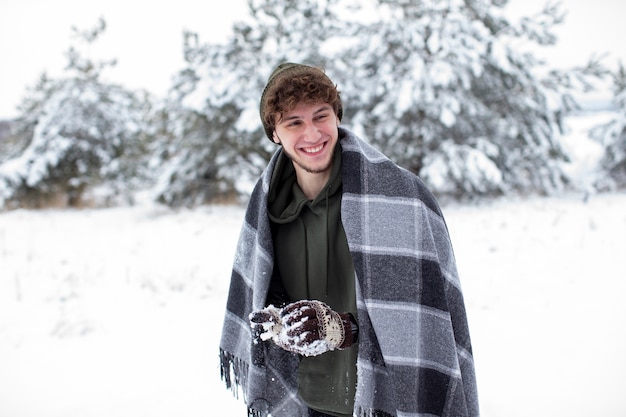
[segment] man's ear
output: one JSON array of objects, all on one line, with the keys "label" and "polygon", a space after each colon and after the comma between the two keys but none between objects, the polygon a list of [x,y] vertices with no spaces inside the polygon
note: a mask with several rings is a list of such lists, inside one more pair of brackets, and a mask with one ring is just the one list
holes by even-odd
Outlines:
[{"label": "man's ear", "polygon": [[276,144],[280,144],[280,139],[276,133],[275,129],[272,134],[272,139]]}]

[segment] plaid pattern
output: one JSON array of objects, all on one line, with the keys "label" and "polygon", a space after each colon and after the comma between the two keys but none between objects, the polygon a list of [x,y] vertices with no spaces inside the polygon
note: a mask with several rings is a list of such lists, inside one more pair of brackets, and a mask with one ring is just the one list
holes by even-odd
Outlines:
[{"label": "plaid pattern", "polygon": [[[398,167],[379,152],[345,129],[340,127],[343,167],[342,220],[355,267],[359,329],[358,382],[356,392],[354,416],[422,417],[433,416],[463,417],[479,415],[472,351],[462,293],[447,228],[438,204],[418,177]],[[273,267],[273,251],[266,204],[269,183],[276,160],[275,154],[251,196],[235,257],[220,348],[222,379],[237,394],[241,386],[250,416],[307,417],[308,409],[297,397],[296,372],[298,357],[267,342],[253,344],[247,317],[252,310],[263,309]]]}]

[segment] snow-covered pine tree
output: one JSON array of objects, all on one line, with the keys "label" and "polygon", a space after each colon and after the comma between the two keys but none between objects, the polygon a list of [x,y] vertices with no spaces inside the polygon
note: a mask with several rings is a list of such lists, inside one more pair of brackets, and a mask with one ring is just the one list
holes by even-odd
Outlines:
[{"label": "snow-covered pine tree", "polygon": [[591,133],[591,137],[604,146],[604,154],[600,162],[600,171],[603,173],[595,186],[600,190],[607,189],[623,188],[626,187],[626,69],[622,63],[620,63],[617,70],[613,75],[613,85],[614,103],[617,108],[616,116],[612,120],[605,124],[594,128]]},{"label": "snow-covered pine tree", "polygon": [[266,139],[259,118],[259,98],[268,76],[276,65],[286,60],[322,65],[326,62],[319,48],[341,21],[331,15],[329,7],[339,1],[298,0],[252,0],[248,2],[250,15],[233,26],[232,36],[223,44],[201,43],[196,33],[184,34],[184,50],[185,68],[177,75],[164,113],[168,114],[166,123],[167,137],[178,138],[167,147],[163,164],[165,168],[158,187],[158,200],[173,206],[190,206],[248,193],[252,184],[277,146]]},{"label": "snow-covered pine tree", "polygon": [[[144,147],[147,143],[144,134],[149,101],[146,95],[129,91],[118,85],[108,84],[99,80],[103,69],[115,65],[114,61],[96,62],[84,57],[72,46],[67,53],[68,63],[64,78],[52,79],[43,75],[35,88],[27,93],[19,109],[21,114],[16,121],[19,141],[25,145],[19,154],[0,165],[0,205],[6,208],[19,207],[43,207],[51,204],[75,206],[86,204],[86,198],[98,198],[100,203],[130,196],[129,191],[133,189],[133,183],[141,180],[142,163],[145,159]],[[91,30],[81,32],[74,27],[75,35],[79,42],[88,45],[95,41],[106,28],[105,20],[101,19],[98,26]]]},{"label": "snow-covered pine tree", "polygon": [[376,18],[361,28],[350,53],[342,52],[346,69],[340,83],[352,98],[349,106],[360,105],[351,123],[400,165],[422,176],[435,192],[456,197],[517,192],[549,193],[563,188],[568,181],[561,167],[568,158],[559,142],[561,116],[573,105],[569,94],[577,82],[584,82],[590,76],[598,74],[595,64],[569,71],[550,71],[533,54],[533,48],[552,44],[557,41],[550,30],[562,21],[563,15],[558,6],[550,5],[536,15],[513,23],[505,17],[506,0],[436,0],[432,1],[372,0],[377,5]]},{"label": "snow-covered pine tree", "polygon": [[[248,82],[245,68],[229,66],[220,61],[219,51],[211,45],[200,45],[197,33],[185,32],[184,37],[184,57],[186,65],[176,76],[171,92],[162,109],[161,130],[161,148],[160,153],[162,168],[156,190],[157,200],[174,207],[185,206],[191,207],[223,199],[230,199],[236,196],[238,183],[245,174],[248,161],[246,143],[249,137],[245,129],[240,129],[237,125],[244,107]],[[254,157],[249,162],[254,163]]]},{"label": "snow-covered pine tree", "polygon": [[[568,179],[560,167],[567,157],[559,142],[560,118],[572,105],[568,92],[577,81],[585,83],[589,69],[577,71],[550,71],[533,54],[533,46],[552,45],[556,40],[550,30],[562,20],[562,13],[557,6],[548,6],[535,16],[512,23],[504,15],[506,0],[306,0],[250,0],[250,18],[235,25],[232,38],[225,44],[195,45],[186,49],[188,68],[181,72],[178,88],[180,109],[191,108],[204,119],[204,132],[196,129],[195,117],[187,118],[184,138],[172,161],[171,172],[187,173],[163,184],[178,194],[211,164],[214,179],[232,188],[240,175],[256,176],[274,147],[265,140],[258,117],[258,100],[267,77],[278,62],[293,61],[323,66],[339,86],[344,102],[344,122],[402,166],[422,176],[436,193],[456,197],[521,192],[549,193],[564,187]],[[195,136],[199,140],[195,146],[190,138]],[[221,117],[222,108],[229,116]]]}]

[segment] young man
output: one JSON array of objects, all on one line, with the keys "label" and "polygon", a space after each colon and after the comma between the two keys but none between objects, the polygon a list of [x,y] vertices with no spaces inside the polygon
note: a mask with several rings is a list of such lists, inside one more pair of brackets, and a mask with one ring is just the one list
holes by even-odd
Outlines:
[{"label": "young man", "polygon": [[344,110],[338,90],[320,68],[286,62],[275,68],[261,96],[260,116],[268,138],[280,146],[251,194],[235,258],[220,348],[222,378],[236,393],[241,386],[250,416],[295,417],[322,416],[438,416],[461,417],[479,415],[472,352],[463,298],[447,228],[437,202],[418,177],[402,169],[339,124]]}]

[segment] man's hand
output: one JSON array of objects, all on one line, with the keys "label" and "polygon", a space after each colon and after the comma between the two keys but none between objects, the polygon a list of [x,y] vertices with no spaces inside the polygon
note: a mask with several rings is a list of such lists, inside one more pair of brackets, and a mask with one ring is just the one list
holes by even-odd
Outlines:
[{"label": "man's hand", "polygon": [[346,313],[340,314],[332,310],[329,306],[322,302],[313,300],[302,300],[287,305],[280,311],[272,306],[251,314],[250,318],[252,326],[263,326],[263,332],[259,333],[262,340],[272,339],[277,345],[288,351],[307,356],[315,356],[336,349],[345,349],[353,344],[350,314]]}]

